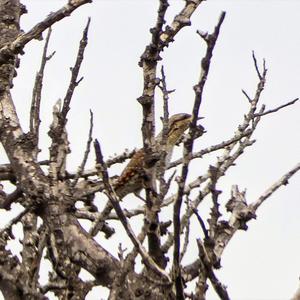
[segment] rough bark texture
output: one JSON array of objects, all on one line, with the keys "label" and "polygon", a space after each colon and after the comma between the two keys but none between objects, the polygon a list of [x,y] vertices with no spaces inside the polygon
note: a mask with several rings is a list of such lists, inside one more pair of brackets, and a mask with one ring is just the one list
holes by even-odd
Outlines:
[{"label": "rough bark texture", "polygon": [[[157,70],[161,52],[170,45],[182,28],[191,24],[192,15],[203,0],[187,0],[183,8],[170,24],[166,24],[165,17],[169,4],[166,0],[160,0],[156,24],[151,30],[151,39],[140,59],[140,65],[143,70],[144,87],[139,102],[144,110],[142,128],[144,147],[137,151],[126,152],[112,159],[104,161],[99,142],[95,141],[96,164],[94,170],[84,170],[91,149],[93,118],[91,113],[91,128],[85,154],[77,173],[66,169],[66,160],[70,150],[66,128],[68,112],[75,89],[81,80],[78,75],[88,41],[89,20],[84,29],[66,95],[53,106],[53,121],[48,132],[51,142],[48,161],[38,162],[40,112],[42,83],[46,62],[53,56],[46,53],[51,31],[47,36],[40,69],[36,79],[30,116],[30,131],[26,134],[21,127],[10,91],[23,47],[33,39],[40,38],[41,33],[89,1],[79,0],[68,1],[65,6],[53,13],[26,33],[21,33],[19,23],[21,15],[27,10],[18,0],[0,0],[0,139],[9,160],[8,164],[0,165],[0,179],[15,185],[15,191],[7,195],[2,184],[0,191],[0,208],[10,210],[12,203],[18,203],[25,209],[9,222],[0,232],[0,289],[5,299],[46,299],[49,291],[53,292],[58,299],[84,299],[93,287],[100,285],[110,290],[109,299],[204,299],[209,282],[221,299],[230,299],[226,288],[217,278],[214,271],[220,267],[223,252],[237,230],[246,230],[248,220],[253,219],[259,206],[300,169],[299,164],[285,174],[254,202],[247,204],[245,192],[241,192],[236,185],[232,187],[232,194],[225,207],[229,213],[229,218],[220,220],[218,181],[254,141],[251,137],[263,116],[295,103],[297,99],[268,111],[258,103],[265,86],[267,71],[265,65],[260,71],[253,53],[253,59],[258,78],[257,88],[253,100],[244,92],[249,102],[249,108],[232,138],[193,153],[194,141],[204,133],[204,128],[198,124],[198,115],[201,108],[202,95],[209,72],[209,68],[225,14],[221,14],[212,33],[198,33],[206,43],[207,51],[201,62],[200,78],[194,87],[195,94],[194,105],[191,114],[179,114],[189,121],[183,124],[173,117],[168,119],[168,92],[164,72],[159,80]],[[120,245],[118,259],[92,237],[102,231],[107,239],[116,232],[110,220],[119,220],[134,246],[125,253]],[[194,180],[187,182],[189,166],[198,158],[215,151],[223,151],[216,162]],[[193,253],[195,261],[186,266],[181,261],[189,250],[189,225],[194,214],[202,231],[197,237],[198,253]],[[155,93],[157,88],[161,89],[164,99],[164,127],[162,133],[155,139]],[[145,205],[130,211],[121,209],[120,202],[127,194],[139,191],[145,189]],[[12,232],[12,225],[20,223],[23,229],[21,261],[6,248],[8,241],[15,238]],[[136,166],[137,181],[132,183],[132,170],[127,168],[119,178],[109,178],[110,165],[123,162],[132,157],[129,166]],[[207,229],[197,208],[202,201],[208,198],[212,201],[212,207]],[[41,262],[46,259],[51,263],[52,269],[46,285],[41,285],[39,278]],[[169,179],[164,176],[166,170],[182,165],[182,170],[176,179],[178,186],[174,193],[170,189],[175,173]],[[184,143],[183,157],[173,163],[169,162],[174,145]],[[106,194],[108,201],[104,210],[100,211],[94,201],[99,193]],[[173,220],[161,221],[161,209],[173,205]],[[130,219],[144,213],[144,221],[141,227],[132,229]],[[196,286],[192,294],[186,293],[186,284],[196,278]],[[82,268],[95,278],[89,281],[78,277]],[[80,225],[80,218],[93,222],[88,231]],[[142,259],[143,268],[139,273],[134,268],[139,254]],[[84,202],[84,207],[79,209],[74,205],[79,201]]]}]

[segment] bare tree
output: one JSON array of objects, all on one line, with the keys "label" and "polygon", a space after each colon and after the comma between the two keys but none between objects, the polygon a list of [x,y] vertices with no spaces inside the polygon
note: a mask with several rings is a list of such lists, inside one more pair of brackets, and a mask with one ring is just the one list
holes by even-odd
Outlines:
[{"label": "bare tree", "polygon": [[[127,151],[110,159],[104,159],[99,141],[93,138],[93,112],[90,116],[90,130],[82,163],[76,172],[66,169],[66,161],[70,151],[67,131],[68,115],[74,90],[81,81],[79,72],[88,41],[89,19],[83,32],[68,88],[64,97],[56,103],[53,109],[53,120],[48,133],[51,141],[48,161],[39,161],[40,143],[40,114],[45,66],[54,53],[48,53],[48,44],[51,34],[51,26],[91,0],[72,0],[25,33],[20,30],[19,22],[26,9],[18,0],[0,0],[0,139],[9,160],[8,164],[0,165],[1,191],[0,208],[10,211],[12,203],[18,203],[25,209],[0,230],[1,267],[0,272],[0,289],[6,299],[47,299],[47,292],[54,292],[58,299],[84,299],[94,286],[103,286],[110,290],[109,299],[205,299],[208,283],[213,287],[220,299],[230,299],[226,286],[220,282],[215,271],[221,267],[222,254],[237,230],[246,230],[248,221],[255,218],[256,212],[263,202],[288,181],[300,168],[299,162],[255,200],[247,204],[245,191],[241,191],[237,185],[232,186],[231,196],[225,205],[229,217],[221,217],[219,196],[220,192],[219,181],[236,162],[246,149],[254,144],[253,134],[264,117],[296,103],[298,98],[268,110],[260,102],[265,85],[267,73],[265,60],[260,64],[253,53],[254,70],[257,75],[257,87],[252,96],[243,90],[249,106],[236,130],[230,138],[204,149],[195,149],[195,141],[207,132],[199,123],[199,113],[204,89],[213,55],[226,13],[222,11],[213,31],[209,33],[198,32],[199,37],[206,42],[205,54],[201,61],[199,80],[194,84],[194,104],[190,112],[169,116],[169,96],[172,90],[168,90],[166,76],[161,60],[161,52],[172,43],[183,28],[190,25],[193,13],[198,9],[203,0],[186,0],[183,8],[169,25],[164,19],[169,5],[167,0],[160,0],[155,26],[151,30],[151,39],[140,58],[139,64],[143,71],[144,88],[138,100],[143,110],[142,134],[143,138],[143,149]],[[40,68],[36,76],[31,105],[29,131],[25,133],[19,121],[11,93],[13,81],[23,48],[34,39],[38,39],[47,30]],[[111,220],[121,222],[133,246],[125,251],[120,243],[118,259],[92,238],[99,233],[104,233],[107,240],[116,232]],[[194,179],[188,178],[190,164],[197,164],[199,158],[216,151],[218,159]],[[8,241],[16,238],[12,232],[12,226],[21,223],[23,230],[21,260],[6,248]],[[155,135],[155,102],[159,90],[163,98],[163,128],[161,134]],[[197,237],[198,253],[190,253],[190,223],[196,221],[200,225]],[[39,282],[42,260],[48,260],[52,267],[47,284],[43,285]],[[122,209],[120,202],[127,195],[139,198],[140,206],[132,210]],[[112,165],[124,162],[131,159],[120,176],[116,178],[109,177],[109,170]],[[204,201],[211,201],[210,216],[203,216],[197,207]],[[183,148],[182,158],[170,162],[173,147],[181,144]],[[94,170],[86,170],[85,165],[93,149],[96,159]],[[106,195],[107,203],[100,211],[96,199],[100,193]],[[163,221],[160,212],[165,209],[172,209],[173,217]],[[84,280],[78,275],[82,268],[93,276],[94,280]],[[132,228],[132,219],[144,215],[142,226]],[[14,191],[8,194],[3,191],[7,181],[14,185]],[[193,262],[186,266],[182,260],[188,254],[193,257]],[[91,228],[84,228],[79,221],[83,219],[91,221]],[[194,290],[187,292],[187,287],[191,281],[196,282]],[[140,256],[142,265],[139,271],[134,267]],[[85,207],[77,208],[76,202],[83,202]]]}]

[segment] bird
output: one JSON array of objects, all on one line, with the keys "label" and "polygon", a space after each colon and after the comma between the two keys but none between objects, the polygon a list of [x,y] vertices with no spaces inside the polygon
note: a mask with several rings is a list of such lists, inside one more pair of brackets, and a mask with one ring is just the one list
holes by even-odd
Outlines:
[{"label": "bird", "polygon": [[163,130],[159,133],[155,139],[154,151],[148,156],[146,161],[146,154],[144,148],[139,149],[133,156],[116,181],[114,182],[113,187],[116,194],[120,199],[131,193],[138,193],[141,189],[145,187],[145,182],[147,179],[147,174],[146,169],[155,168],[158,164],[162,150],[162,145],[164,145],[164,151],[166,152],[165,159],[165,166],[169,165],[174,147],[180,140],[185,132],[188,128],[192,118],[191,114],[183,113],[179,113],[170,117],[168,121],[166,140],[164,144],[162,140],[165,135],[163,134]]},{"label": "bird", "polygon": [[[174,147],[177,144],[182,140],[184,133],[188,128],[192,119],[192,115],[185,113],[179,113],[170,117],[168,121],[167,134],[163,134],[163,129],[156,137],[152,153],[146,155],[144,148],[137,150],[123,170],[118,178],[112,181],[112,187],[120,202],[127,195],[131,193],[138,194],[142,189],[146,187],[147,180],[150,181],[147,177],[147,171],[157,167],[164,149],[166,154],[164,158],[165,167],[167,167],[170,161]],[[105,225],[105,221],[113,208],[112,202],[108,202],[102,211],[99,220],[90,231],[91,236],[95,236],[100,229]],[[201,125],[197,125],[198,136],[202,135],[205,131]],[[166,137],[166,141],[162,141],[164,137]]]}]

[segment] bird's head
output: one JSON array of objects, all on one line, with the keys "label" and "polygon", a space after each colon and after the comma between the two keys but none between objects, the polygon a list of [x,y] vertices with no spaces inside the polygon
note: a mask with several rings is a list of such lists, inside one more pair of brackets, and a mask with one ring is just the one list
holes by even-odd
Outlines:
[{"label": "bird's head", "polygon": [[183,113],[179,113],[174,115],[169,118],[168,127],[168,136],[167,145],[174,146],[182,136],[185,130],[186,131],[187,130],[191,121],[192,117],[190,114]]}]

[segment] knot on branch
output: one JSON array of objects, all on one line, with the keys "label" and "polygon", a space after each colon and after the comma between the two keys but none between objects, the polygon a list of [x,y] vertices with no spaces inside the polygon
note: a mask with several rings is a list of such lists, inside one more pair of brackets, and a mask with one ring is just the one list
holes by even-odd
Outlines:
[{"label": "knot on branch", "polygon": [[17,144],[18,144],[22,145],[23,149],[29,152],[33,151],[36,147],[37,145],[35,137],[36,136],[31,133],[32,132],[28,132],[21,135],[17,140]]},{"label": "knot on branch", "polygon": [[160,222],[159,226],[160,230],[160,232],[161,236],[166,235],[168,232],[168,228],[172,223],[173,222],[169,220],[169,221],[164,222]]},{"label": "knot on branch", "polygon": [[167,47],[169,43],[174,42],[174,37],[175,33],[173,28],[170,26],[168,25],[167,24],[163,33],[160,38],[160,40],[162,44],[163,45]]},{"label": "knot on branch", "polygon": [[6,64],[10,64],[14,62],[13,61],[15,57],[14,53],[13,53],[9,47],[9,44],[2,45],[2,48],[0,50],[0,65]]},{"label": "knot on branch", "polygon": [[[150,45],[146,46],[146,48],[144,52],[141,56],[139,63],[140,68],[141,67],[143,66],[143,62],[145,62],[148,64],[154,63],[155,64],[162,59],[159,54],[161,49],[163,45],[151,43]],[[154,28],[153,27],[150,31],[152,34],[155,29],[156,28]]]},{"label": "knot on branch", "polygon": [[256,215],[253,210],[251,206],[247,204],[245,197],[245,191],[241,192],[238,190],[238,186],[234,185],[232,188],[232,192],[231,199],[227,202],[226,207],[227,211],[231,212],[232,216],[229,224],[232,226],[237,226],[237,228],[243,230],[247,230],[248,228],[249,227],[245,224],[251,219],[256,218]]},{"label": "knot on branch", "polygon": [[153,101],[153,97],[152,96],[144,95],[138,98],[137,99],[138,102],[143,106],[149,106],[151,105]]},{"label": "knot on branch", "polygon": [[23,4],[21,4],[19,5],[20,9],[20,15],[22,15],[28,13],[28,11],[25,5]]},{"label": "knot on branch", "polygon": [[190,18],[180,14],[178,15],[174,18],[174,22],[175,21],[181,24],[182,28],[184,26],[189,26],[191,25],[191,21]]}]

